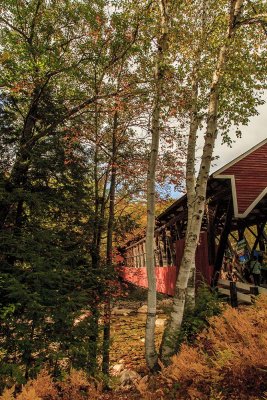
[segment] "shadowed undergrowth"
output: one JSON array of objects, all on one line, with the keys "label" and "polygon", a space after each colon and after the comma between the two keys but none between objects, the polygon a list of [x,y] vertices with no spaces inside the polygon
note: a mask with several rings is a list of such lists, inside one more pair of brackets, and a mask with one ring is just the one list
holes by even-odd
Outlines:
[{"label": "shadowed undergrowth", "polygon": [[14,388],[6,390],[0,398],[0,400],[49,400],[70,399],[74,400],[105,399],[136,399],[136,388],[139,392],[139,398],[147,400],[173,399],[190,400],[266,400],[267,387],[267,296],[259,296],[253,306],[236,309],[227,306],[221,316],[214,316],[209,319],[209,326],[196,337],[194,344],[182,344],[180,352],[172,358],[172,363],[168,368],[163,368],[160,374],[156,376],[142,378],[136,385],[135,391],[125,393],[121,390],[107,393],[103,393],[101,383],[86,376],[83,372],[73,371],[62,381],[56,382],[44,371],[34,380],[29,381],[22,389],[20,393],[14,394]]}]

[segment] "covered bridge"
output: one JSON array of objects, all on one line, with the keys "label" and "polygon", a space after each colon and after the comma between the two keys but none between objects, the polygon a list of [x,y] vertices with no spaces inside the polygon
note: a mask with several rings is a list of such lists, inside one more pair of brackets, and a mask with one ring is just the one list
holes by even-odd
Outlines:
[{"label": "covered bridge", "polygon": [[[206,196],[206,209],[203,219],[201,233],[196,255],[197,282],[203,280],[212,285],[216,285],[219,278],[236,279],[245,282],[250,279],[246,274],[246,265],[253,254],[258,253],[262,266],[262,281],[266,284],[267,262],[266,256],[267,244],[266,222],[267,218],[267,138],[254,147],[211,175],[208,180]],[[187,223],[187,197],[185,194],[158,216],[155,234],[155,260],[157,280],[157,291],[173,295],[176,279],[183,254],[185,234]],[[145,238],[128,244],[124,252],[124,264],[121,274],[124,279],[141,286],[147,287],[145,260]]]}]

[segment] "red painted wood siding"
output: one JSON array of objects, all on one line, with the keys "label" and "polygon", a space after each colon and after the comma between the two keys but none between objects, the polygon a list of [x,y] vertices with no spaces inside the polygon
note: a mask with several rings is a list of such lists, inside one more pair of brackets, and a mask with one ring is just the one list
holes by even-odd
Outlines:
[{"label": "red painted wood siding", "polygon": [[[206,281],[206,283],[211,284],[213,270],[213,266],[209,265],[208,251],[208,247],[207,232],[201,232],[198,246],[197,247],[195,262],[196,262],[196,282],[198,286],[200,282]],[[179,272],[179,267],[181,263],[182,258],[184,249],[185,242],[184,238],[176,242],[176,261],[178,268]]]},{"label": "red painted wood siding", "polygon": [[267,186],[267,143],[262,146],[251,153],[221,173],[223,175],[235,175],[236,192],[237,198],[238,207],[238,211],[240,214],[244,213],[253,202],[262,192]]},{"label": "red painted wood siding", "polygon": [[[157,290],[158,292],[170,295],[174,295],[177,276],[183,253],[184,249],[184,240],[180,240],[176,242],[176,260],[178,268],[174,266],[155,267],[157,283]],[[208,256],[207,232],[201,232],[200,239],[196,254],[196,286],[197,286],[204,281],[210,285],[211,282],[213,267],[209,266]],[[124,280],[132,283],[138,286],[146,288],[148,287],[146,267],[139,268],[133,267],[121,267],[119,270],[119,274]]]},{"label": "red painted wood siding", "polygon": [[[174,295],[176,278],[177,276],[177,268],[172,266],[166,267],[156,267],[155,269],[157,281],[157,290],[158,292],[170,295]],[[146,267],[138,268],[130,267],[120,268],[119,275],[126,281],[130,282],[138,286],[146,288],[148,287]]]}]

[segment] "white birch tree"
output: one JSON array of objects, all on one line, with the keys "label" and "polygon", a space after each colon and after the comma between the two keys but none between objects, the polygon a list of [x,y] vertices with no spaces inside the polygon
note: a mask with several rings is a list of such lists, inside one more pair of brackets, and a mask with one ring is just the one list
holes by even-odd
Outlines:
[{"label": "white birch tree", "polygon": [[167,22],[168,8],[168,0],[158,0],[159,14],[159,36],[157,42],[154,83],[155,89],[153,103],[151,126],[151,144],[147,178],[147,218],[146,241],[146,263],[148,282],[148,294],[147,303],[148,307],[147,316],[145,338],[145,349],[146,361],[149,369],[153,371],[158,369],[158,355],[155,346],[155,332],[156,310],[157,299],[156,296],[156,281],[154,257],[154,241],[155,219],[155,182],[160,136],[160,129],[162,106],[162,102],[164,83],[165,59],[167,49],[168,37],[168,27]]},{"label": "white birch tree", "polygon": [[[196,249],[198,244],[202,221],[204,213],[206,194],[206,190],[213,154],[214,147],[217,135],[219,118],[218,110],[220,106],[220,93],[224,99],[228,97],[222,95],[223,83],[223,79],[229,77],[229,72],[227,68],[231,64],[231,60],[235,59],[238,43],[235,42],[236,33],[241,24],[253,23],[253,18],[242,18],[243,11],[245,0],[232,0],[229,2],[228,17],[228,24],[227,31],[218,52],[215,66],[210,83],[208,98],[208,109],[206,115],[206,130],[205,134],[201,160],[197,177],[195,177],[196,155],[196,141],[199,124],[203,116],[200,111],[198,96],[198,86],[201,79],[201,75],[198,70],[200,65],[200,52],[196,58],[196,62],[193,66],[192,81],[192,104],[190,110],[190,125],[188,142],[187,165],[187,171],[186,175],[187,181],[188,205],[188,221],[185,247],[177,281],[172,311],[169,323],[166,329],[161,347],[161,356],[163,361],[168,362],[171,355],[175,353],[176,349],[176,340],[182,324],[190,274],[193,275]],[[264,17],[261,13],[257,22],[262,23]],[[230,76],[233,80],[237,78],[232,71]],[[254,78],[254,87],[256,88],[256,81]],[[238,94],[239,88],[235,88]],[[244,115],[249,113],[244,112]]]}]

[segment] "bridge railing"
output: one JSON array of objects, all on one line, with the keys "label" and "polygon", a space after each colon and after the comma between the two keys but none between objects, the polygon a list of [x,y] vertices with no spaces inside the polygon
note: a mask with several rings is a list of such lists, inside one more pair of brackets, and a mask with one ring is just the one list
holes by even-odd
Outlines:
[{"label": "bridge railing", "polygon": [[236,307],[240,304],[252,304],[255,300],[255,296],[262,294],[267,294],[267,288],[250,284],[239,282],[235,282],[227,280],[220,279],[218,282],[218,292],[223,295],[229,298],[232,306]]}]

